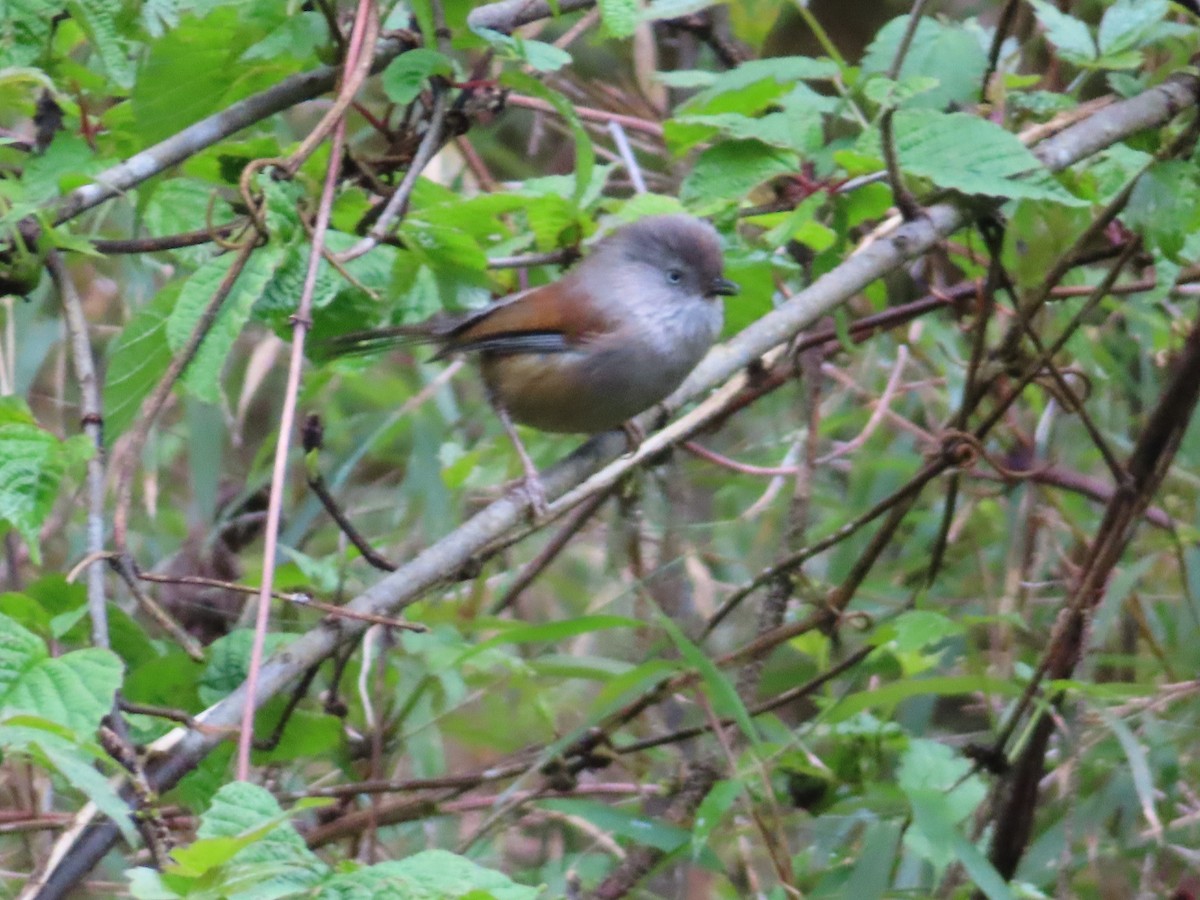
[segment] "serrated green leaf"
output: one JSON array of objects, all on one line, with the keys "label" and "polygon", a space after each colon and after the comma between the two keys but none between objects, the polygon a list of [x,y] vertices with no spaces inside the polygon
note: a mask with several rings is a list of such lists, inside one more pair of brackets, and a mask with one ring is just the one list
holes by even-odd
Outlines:
[{"label": "serrated green leaf", "polygon": [[17,529],[28,546],[35,564],[41,562],[39,531],[61,488],[62,480],[71,462],[79,457],[78,450],[34,423],[23,401],[9,397],[0,400],[0,520]]},{"label": "serrated green leaf", "polygon": [[[962,24],[923,17],[919,23],[906,53],[898,78],[903,84],[903,98],[908,106],[943,109],[953,104],[973,103],[977,97],[980,81],[987,66],[987,55],[977,35]],[[891,20],[881,29],[867,49],[862,64],[863,74],[888,72],[907,28],[909,19],[907,15]]]},{"label": "serrated green leaf", "polygon": [[43,641],[10,618],[0,615],[0,708],[7,717],[24,711],[64,726],[89,740],[102,717],[111,711],[114,695],[120,683],[123,668],[119,659],[110,651],[98,648],[87,648],[51,658]]},{"label": "serrated green leaf", "polygon": [[[216,403],[219,399],[219,380],[228,354],[250,315],[253,307],[271,277],[284,258],[284,248],[274,244],[255,250],[222,305],[201,345],[185,371],[182,382],[186,389],[201,400]],[[177,352],[185,345],[233,262],[233,256],[224,256],[210,261],[199,268],[183,284],[177,302],[166,322],[166,336],[172,351]]]},{"label": "serrated green leaf", "polygon": [[540,889],[517,884],[500,872],[483,867],[462,856],[441,849],[433,849],[417,853],[403,860],[384,862],[339,875],[324,884],[317,895],[318,900],[361,900],[365,898],[393,897],[408,900],[472,900],[490,898],[497,900],[534,900],[542,894]]},{"label": "serrated green leaf", "polygon": [[[212,207],[211,216],[215,224],[222,224],[233,218],[227,204],[221,200],[213,201],[214,185],[196,178],[178,176],[160,182],[152,190],[140,190],[138,196],[143,227],[146,233],[155,237],[193,231],[204,226],[210,216],[210,203]],[[211,255],[210,244],[170,251],[175,255],[198,264]]]},{"label": "serrated green leaf", "polygon": [[56,16],[61,10],[62,4],[53,0],[6,0],[6,13],[4,19],[4,27],[0,29],[0,57],[4,62],[4,68],[31,65],[40,58],[49,41]]},{"label": "serrated green leaf", "polygon": [[105,412],[105,440],[109,446],[128,428],[139,411],[141,403],[166,371],[172,356],[166,335],[166,323],[178,296],[181,282],[172,282],[162,288],[150,305],[135,313],[109,348],[103,399]]},{"label": "serrated green leaf", "polygon": [[599,0],[598,4],[601,14],[601,20],[607,32],[614,38],[626,38],[633,34],[640,18],[637,0]]},{"label": "serrated green leaf", "polygon": [[1154,38],[1159,26],[1170,13],[1169,0],[1118,0],[1106,9],[1100,23],[1097,38],[1100,53],[1106,57],[1142,47]]},{"label": "serrated green leaf", "polygon": [[[210,705],[222,699],[245,680],[253,632],[247,629],[238,629],[214,642],[209,648],[209,660],[197,686],[202,703]],[[271,631],[266,637],[265,654],[269,654],[294,639],[294,635]]]},{"label": "serrated green leaf", "polygon": [[799,161],[795,155],[757,140],[724,141],[703,152],[681,187],[681,199],[690,207],[700,212],[707,212],[744,197],[753,188],[774,177],[799,170]]},{"label": "serrated green leaf", "polygon": [[172,852],[176,864],[165,872],[171,883],[184,886],[189,880],[205,886],[219,885],[216,895],[251,898],[291,896],[309,892],[328,876],[329,870],[307,847],[269,792],[258,786],[242,782],[235,782],[224,786],[215,794],[211,805],[201,817],[196,842]]},{"label": "serrated green leaf", "polygon": [[1142,174],[1135,185],[1123,218],[1127,225],[1140,233],[1151,247],[1157,247],[1168,259],[1178,262],[1187,262],[1181,256],[1187,237],[1196,231],[1199,219],[1200,187],[1197,183],[1194,164],[1175,160],[1155,163]]},{"label": "serrated green leaf", "polygon": [[152,44],[134,83],[131,100],[138,135],[148,146],[199,120],[219,108],[226,93],[248,67],[237,60],[249,41],[236,10],[222,7],[202,18],[185,17],[178,25]]},{"label": "serrated green leaf", "polygon": [[705,115],[733,112],[749,115],[759,112],[783,94],[791,90],[801,81],[834,79],[840,74],[837,65],[830,60],[793,56],[748,61],[716,77],[710,85],[688,100],[679,111],[690,114]]},{"label": "serrated green leaf", "polygon": [[1040,23],[1045,30],[1047,39],[1066,56],[1076,61],[1084,62],[1094,60],[1097,52],[1095,42],[1090,31],[1085,23],[1062,12],[1047,0],[1029,0]]},{"label": "serrated green leaf", "polygon": [[134,69],[128,44],[117,28],[114,4],[106,0],[73,0],[70,6],[74,15],[87,34],[92,47],[99,57],[110,79],[120,88],[127,91],[134,84]]},{"label": "serrated green leaf", "polygon": [[1042,163],[1012,134],[992,122],[962,113],[940,113],[930,110],[902,110],[895,115],[895,144],[901,167],[905,171],[928,179],[938,186],[966,193],[997,197],[1045,200],[1068,205],[1085,205],[1050,178]]},{"label": "serrated green leaf", "polygon": [[398,104],[406,105],[418,96],[428,78],[434,75],[452,75],[453,66],[449,58],[438,52],[427,48],[415,48],[400,55],[391,62],[380,76],[382,86],[389,99]]},{"label": "serrated green leaf", "polygon": [[417,219],[406,219],[401,226],[400,232],[408,249],[434,268],[444,268],[456,270],[486,271],[487,258],[476,240],[467,233],[456,228],[439,225]]}]

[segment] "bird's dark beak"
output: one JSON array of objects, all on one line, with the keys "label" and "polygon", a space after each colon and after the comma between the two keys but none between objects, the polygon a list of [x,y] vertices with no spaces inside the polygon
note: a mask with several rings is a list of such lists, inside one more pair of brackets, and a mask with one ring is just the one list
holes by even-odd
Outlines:
[{"label": "bird's dark beak", "polygon": [[738,294],[740,289],[739,285],[723,277],[719,276],[712,280],[710,287],[710,296],[733,296]]}]

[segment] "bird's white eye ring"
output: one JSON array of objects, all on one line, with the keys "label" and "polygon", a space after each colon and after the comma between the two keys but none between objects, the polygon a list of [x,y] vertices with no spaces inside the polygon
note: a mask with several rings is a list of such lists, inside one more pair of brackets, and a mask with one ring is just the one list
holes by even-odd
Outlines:
[{"label": "bird's white eye ring", "polygon": [[678,284],[683,280],[683,275],[681,271],[677,269],[670,269],[666,274],[667,281],[671,284]]}]

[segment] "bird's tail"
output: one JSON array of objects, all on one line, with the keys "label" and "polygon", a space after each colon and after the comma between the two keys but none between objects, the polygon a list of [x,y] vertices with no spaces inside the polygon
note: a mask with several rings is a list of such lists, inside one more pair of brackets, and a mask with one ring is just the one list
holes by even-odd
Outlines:
[{"label": "bird's tail", "polygon": [[309,356],[321,362],[343,357],[380,354],[400,346],[437,342],[438,332],[427,323],[416,325],[397,325],[344,333],[314,341],[310,346]]}]

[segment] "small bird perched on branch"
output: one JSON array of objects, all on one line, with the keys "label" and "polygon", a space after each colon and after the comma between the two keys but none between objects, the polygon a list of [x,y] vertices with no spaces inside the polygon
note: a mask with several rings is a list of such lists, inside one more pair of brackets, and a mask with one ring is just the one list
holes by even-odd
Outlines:
[{"label": "small bird perched on branch", "polygon": [[490,400],[522,461],[527,491],[536,514],[546,509],[545,491],[514,426],[514,421],[550,432],[593,434],[620,427],[670,394],[708,351],[721,329],[724,311],[719,298],[737,293],[737,285],[725,278],[721,242],[711,224],[685,214],[651,216],[620,228],[599,242],[586,258],[557,281],[509,296],[486,308],[459,315],[439,315],[421,323],[343,335],[329,342],[334,353],[367,352],[406,342],[426,342],[437,346],[436,359],[463,352],[478,358]]}]

